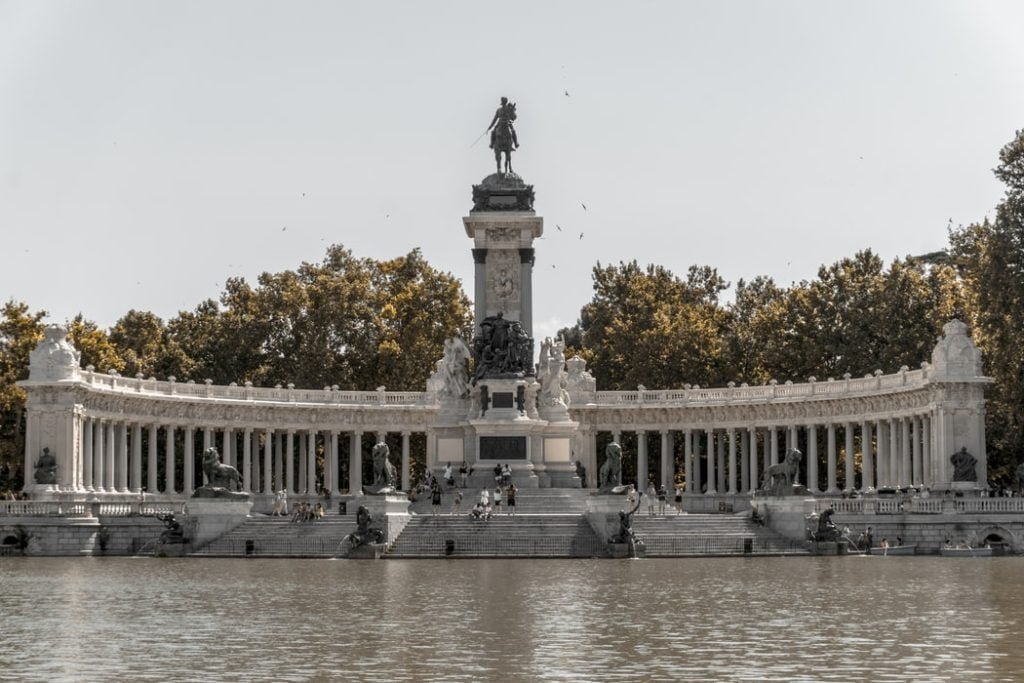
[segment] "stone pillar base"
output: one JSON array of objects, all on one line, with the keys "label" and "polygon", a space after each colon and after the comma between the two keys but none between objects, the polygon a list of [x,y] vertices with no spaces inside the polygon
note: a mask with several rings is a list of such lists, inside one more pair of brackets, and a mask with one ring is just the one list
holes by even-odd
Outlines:
[{"label": "stone pillar base", "polygon": [[243,523],[248,517],[253,504],[251,500],[241,500],[206,498],[193,498],[188,501],[185,506],[187,517],[196,521],[191,541],[194,548],[199,548],[218,538]]}]

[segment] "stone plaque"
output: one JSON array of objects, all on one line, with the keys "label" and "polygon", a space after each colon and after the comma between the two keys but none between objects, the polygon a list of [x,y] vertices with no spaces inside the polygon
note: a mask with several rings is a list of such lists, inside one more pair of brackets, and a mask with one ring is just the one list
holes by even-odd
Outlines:
[{"label": "stone plaque", "polygon": [[492,394],[492,401],[491,408],[513,408],[514,403],[513,400],[513,394],[510,392],[496,392]]},{"label": "stone plaque", "polygon": [[527,460],[527,449],[526,436],[481,436],[479,459],[484,460],[510,461],[515,460]]}]

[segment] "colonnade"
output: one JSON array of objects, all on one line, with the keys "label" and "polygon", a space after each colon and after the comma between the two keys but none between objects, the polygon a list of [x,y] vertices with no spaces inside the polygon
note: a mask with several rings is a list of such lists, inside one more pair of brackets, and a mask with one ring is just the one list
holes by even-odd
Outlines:
[{"label": "colonnade", "polygon": [[[369,437],[373,444],[387,440],[388,430],[277,428],[250,426],[217,426],[110,419],[85,415],[80,418],[80,466],[74,469],[70,490],[104,493],[190,495],[205,482],[200,457],[207,448],[217,447],[222,463],[235,467],[241,475],[243,491],[254,493],[272,493],[286,489],[290,494],[316,494],[326,490],[338,495],[353,482],[364,482],[364,448]],[[400,471],[402,488],[407,489],[410,482],[410,440],[413,430],[400,430],[400,453],[391,452],[391,459]]]},{"label": "colonnade", "polygon": [[[685,492],[693,495],[748,494],[760,488],[768,468],[782,461],[792,448],[802,452],[799,480],[815,493],[874,492],[877,488],[930,487],[936,483],[949,481],[947,455],[933,458],[932,445],[935,441],[932,416],[926,413],[868,419],[828,421],[816,424],[790,424],[782,426],[745,426],[630,429],[591,424],[581,425],[585,446],[580,456],[587,468],[589,486],[596,483],[599,463],[604,460],[597,447],[599,431],[607,434],[613,442],[621,443],[623,433],[632,431],[636,437],[636,454],[624,453],[624,457],[635,457],[636,483],[645,487],[650,482],[672,488],[678,482],[684,483]],[[650,440],[660,439],[660,467],[655,472],[649,462]],[[822,449],[825,457],[818,463]]]}]

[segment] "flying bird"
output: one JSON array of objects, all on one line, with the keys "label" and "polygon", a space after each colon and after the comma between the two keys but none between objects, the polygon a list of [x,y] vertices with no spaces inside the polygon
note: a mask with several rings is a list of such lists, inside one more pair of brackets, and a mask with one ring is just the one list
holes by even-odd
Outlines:
[{"label": "flying bird", "polygon": [[562,229],[560,225],[556,224],[556,227],[558,231],[562,231]]},{"label": "flying bird", "polygon": [[581,205],[584,210],[587,210],[586,204],[581,202]]},{"label": "flying bird", "polygon": [[566,90],[565,89],[564,94],[566,97],[570,97],[570,93]]},{"label": "flying bird", "polygon": [[287,230],[287,226],[283,226],[285,227],[282,227],[282,231],[286,231]]},{"label": "flying bird", "polygon": [[582,240],[584,235],[584,234],[582,231],[579,235],[579,239]]}]

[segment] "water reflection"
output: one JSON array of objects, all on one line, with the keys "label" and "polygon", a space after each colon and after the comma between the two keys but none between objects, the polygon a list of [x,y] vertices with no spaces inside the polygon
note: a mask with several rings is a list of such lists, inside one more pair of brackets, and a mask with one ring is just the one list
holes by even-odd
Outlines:
[{"label": "water reflection", "polygon": [[4,558],[0,563],[0,602],[4,632],[0,671],[19,680],[77,680],[203,681],[240,678],[273,681],[346,680],[385,681],[556,680],[560,681],[791,680],[1016,680],[1024,666],[1017,644],[1024,598],[1019,590],[1024,560],[1013,558],[969,559],[852,557],[612,561],[342,561]]}]

